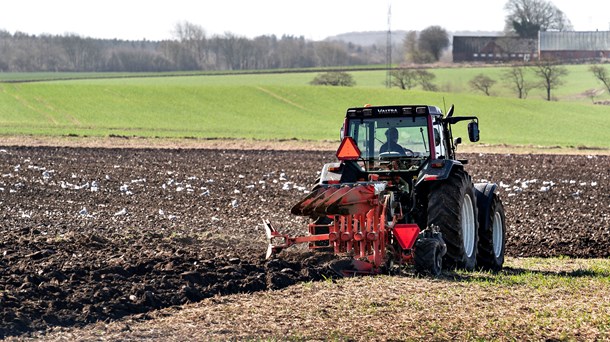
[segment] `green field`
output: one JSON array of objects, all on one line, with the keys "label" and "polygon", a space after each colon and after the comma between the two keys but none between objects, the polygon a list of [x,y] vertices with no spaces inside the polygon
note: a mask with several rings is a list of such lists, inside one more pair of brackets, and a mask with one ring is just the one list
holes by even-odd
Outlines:
[{"label": "green field", "polygon": [[[557,101],[549,102],[542,100],[542,90],[533,90],[527,100],[516,99],[500,81],[492,89],[496,96],[484,96],[473,92],[467,85],[469,79],[481,72],[499,80],[503,68],[459,68],[435,69],[435,83],[443,92],[408,91],[384,88],[385,71],[351,71],[358,85],[350,88],[315,87],[308,84],[316,74],[310,72],[263,74],[150,76],[134,78],[132,74],[56,74],[57,77],[71,80],[50,81],[52,74],[35,74],[21,75],[22,79],[44,79],[48,81],[20,83],[0,83],[0,135],[99,136],[119,135],[149,137],[169,137],[275,139],[338,140],[338,133],[346,108],[371,104],[433,104],[442,107],[456,104],[456,115],[479,115],[483,143],[519,145],[610,147],[610,107],[595,105],[582,92],[588,89],[601,87],[585,66],[568,66],[570,72],[565,83],[554,92]],[[20,79],[18,74],[2,75],[1,80]],[[457,134],[464,135],[465,127],[457,127]],[[609,99],[608,93],[596,99]]]}]

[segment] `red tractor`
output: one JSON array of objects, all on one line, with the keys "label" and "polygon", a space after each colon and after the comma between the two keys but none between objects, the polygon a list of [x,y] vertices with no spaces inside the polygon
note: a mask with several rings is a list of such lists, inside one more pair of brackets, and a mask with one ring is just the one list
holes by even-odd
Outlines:
[{"label": "red tractor", "polygon": [[453,117],[453,105],[445,116],[438,107],[425,105],[397,105],[393,106],[368,106],[348,109],[342,131],[342,140],[336,154],[339,162],[324,165],[318,183],[308,195],[292,207],[291,214],[311,217],[309,235],[293,237],[277,232],[266,219],[264,223],[269,243],[267,258],[294,244],[308,243],[310,248],[330,251],[347,257],[348,265],[340,270],[343,275],[380,273],[394,265],[413,264],[417,272],[438,276],[444,268],[499,270],[503,267],[505,246],[505,217],[502,203],[495,191],[498,185],[491,183],[473,183],[464,166],[468,161],[456,159],[455,149],[462,139],[452,137],[452,125],[462,121],[468,121],[468,134],[471,142],[479,141],[478,117],[473,116]]}]

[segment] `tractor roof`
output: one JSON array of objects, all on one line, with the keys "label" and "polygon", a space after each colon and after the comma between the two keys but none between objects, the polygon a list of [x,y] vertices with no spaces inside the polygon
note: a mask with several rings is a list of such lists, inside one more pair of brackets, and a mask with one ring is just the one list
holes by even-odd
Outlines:
[{"label": "tractor roof", "polygon": [[346,117],[349,118],[374,117],[390,117],[430,115],[442,115],[442,111],[436,106],[424,105],[392,105],[390,106],[370,106],[350,108],[347,110]]}]

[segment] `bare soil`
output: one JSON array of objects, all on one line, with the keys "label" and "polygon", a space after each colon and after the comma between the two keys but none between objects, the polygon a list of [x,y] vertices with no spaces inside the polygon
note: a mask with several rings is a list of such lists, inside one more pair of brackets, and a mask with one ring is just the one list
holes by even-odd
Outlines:
[{"label": "bare soil", "polygon": [[[269,261],[264,260],[265,244],[261,218],[267,218],[287,232],[304,233],[307,221],[290,215],[289,208],[309,190],[323,164],[335,160],[333,151],[316,151],[294,148],[284,151],[269,149],[183,148],[124,148],[17,146],[6,144],[0,153],[0,337],[15,336],[23,337],[55,327],[77,326],[129,316],[231,294],[280,289],[297,283],[328,278],[332,273],[325,264],[334,257],[295,249]],[[610,156],[596,155],[482,154],[471,153],[459,155],[470,160],[467,169],[475,181],[484,180],[499,183],[508,221],[507,255],[517,257],[540,256],[567,256],[593,258],[610,257]]]}]

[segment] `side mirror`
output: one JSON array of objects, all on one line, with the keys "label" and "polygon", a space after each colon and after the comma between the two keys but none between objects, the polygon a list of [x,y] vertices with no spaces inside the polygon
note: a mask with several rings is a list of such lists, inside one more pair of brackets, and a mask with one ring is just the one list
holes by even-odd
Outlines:
[{"label": "side mirror", "polygon": [[341,126],[340,133],[340,140],[342,141],[344,139],[345,135],[345,124]]},{"label": "side mirror", "polygon": [[478,123],[475,121],[471,121],[468,125],[468,131],[469,139],[471,142],[475,142],[479,141],[479,132]]}]

